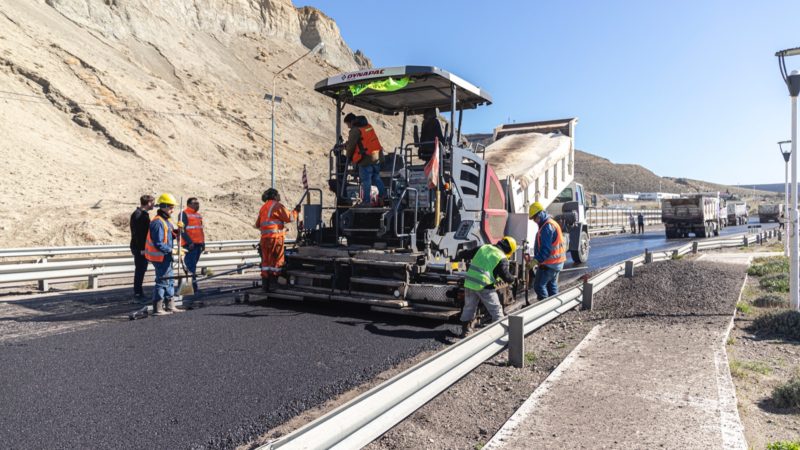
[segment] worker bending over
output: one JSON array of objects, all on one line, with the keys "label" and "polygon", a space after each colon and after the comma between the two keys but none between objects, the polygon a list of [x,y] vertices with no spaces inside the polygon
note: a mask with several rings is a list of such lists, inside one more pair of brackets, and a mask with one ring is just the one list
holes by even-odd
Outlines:
[{"label": "worker bending over", "polygon": [[[345,116],[344,121],[349,129],[348,139],[345,144],[346,156],[353,166],[358,168],[362,191],[362,205],[381,206],[385,193],[385,187],[380,177],[380,171],[382,147],[375,131],[364,116],[355,116],[352,112]],[[371,190],[373,183],[378,190],[379,199],[373,202],[371,198]]]},{"label": "worker bending over", "polygon": [[170,220],[173,211],[178,202],[170,193],[163,193],[157,199],[158,209],[155,217],[150,223],[149,231],[146,240],[144,254],[145,258],[152,263],[155,269],[155,284],[153,294],[153,315],[161,315],[178,311],[174,304],[174,274],[172,266],[173,259],[172,257],[174,237],[177,235],[174,227]]},{"label": "worker bending over", "polygon": [[506,236],[495,245],[486,244],[478,248],[461,252],[458,258],[463,260],[470,259],[469,267],[465,279],[465,301],[460,320],[462,324],[461,337],[465,337],[472,331],[479,300],[487,309],[493,321],[497,321],[504,316],[503,308],[500,302],[495,286],[496,280],[499,278],[511,284],[516,278],[510,273],[508,260],[518,248],[514,237]]},{"label": "worker bending over", "polygon": [[535,221],[538,226],[534,247],[534,254],[531,263],[537,267],[534,283],[534,290],[539,301],[558,294],[558,276],[566,260],[566,250],[561,228],[557,222],[547,213],[539,202],[534,202],[529,209],[529,218]]},{"label": "worker bending over", "polygon": [[182,245],[187,251],[184,257],[184,262],[186,269],[191,275],[191,280],[194,292],[197,293],[198,288],[196,270],[201,255],[205,248],[205,241],[203,220],[202,216],[199,212],[200,204],[197,198],[192,197],[187,200],[187,207],[179,214],[179,221],[185,225],[181,235],[182,239]]},{"label": "worker bending over", "polygon": [[262,287],[266,292],[273,288],[284,263],[284,250],[285,224],[290,223],[296,219],[301,207],[299,205],[291,212],[280,202],[281,198],[279,192],[273,187],[263,193],[262,198],[263,204],[260,210],[255,227],[261,230],[260,248],[261,254],[261,269]]}]

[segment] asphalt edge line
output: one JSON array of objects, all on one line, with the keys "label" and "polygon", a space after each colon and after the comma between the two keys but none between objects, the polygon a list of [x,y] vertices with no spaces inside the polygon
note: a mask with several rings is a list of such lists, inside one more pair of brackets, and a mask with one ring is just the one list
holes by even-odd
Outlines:
[{"label": "asphalt edge line", "polygon": [[[714,358],[720,415],[720,428],[723,444],[723,448],[748,450],[748,445],[744,433],[744,427],[739,414],[737,404],[736,388],[732,380],[727,352],[727,341],[734,326],[737,310],[734,306],[734,310],[726,330],[723,334],[722,338],[714,352]],[[749,278],[746,272],[745,277],[737,301],[737,305],[741,300]]]},{"label": "asphalt edge line", "polygon": [[592,328],[581,341],[547,377],[539,385],[534,391],[482,448],[484,450],[495,450],[503,447],[508,439],[512,437],[526,418],[535,410],[543,396],[549,392],[551,388],[580,356],[581,351],[591,342],[605,325],[605,323],[601,323]]}]

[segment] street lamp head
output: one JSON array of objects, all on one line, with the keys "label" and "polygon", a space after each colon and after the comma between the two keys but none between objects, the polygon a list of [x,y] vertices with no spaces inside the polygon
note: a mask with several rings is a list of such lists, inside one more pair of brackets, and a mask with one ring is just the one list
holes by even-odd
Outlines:
[{"label": "street lamp head", "polygon": [[787,161],[788,164],[791,154],[792,150],[791,149],[791,140],[787,140],[783,141],[778,141],[779,148],[783,157],[786,163]]},{"label": "street lamp head", "polygon": [[794,70],[789,73],[786,67],[785,59],[788,57],[800,55],[800,47],[777,51],[775,55],[779,60],[779,68],[782,76],[788,88],[791,97],[797,97],[800,92],[800,72]]}]

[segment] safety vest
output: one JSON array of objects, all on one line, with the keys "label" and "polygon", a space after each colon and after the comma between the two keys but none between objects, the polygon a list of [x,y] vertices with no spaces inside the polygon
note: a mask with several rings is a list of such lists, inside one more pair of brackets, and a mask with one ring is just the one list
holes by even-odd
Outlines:
[{"label": "safety vest", "polygon": [[381,151],[382,147],[374,130],[371,124],[363,127],[359,127],[360,137],[359,141],[356,145],[356,151],[354,152],[352,160],[353,164],[357,164],[366,154],[373,154]]},{"label": "safety vest", "polygon": [[[184,224],[186,233],[193,244],[204,244],[204,229],[202,216],[194,210],[190,208],[186,208],[183,212],[187,222]],[[188,246],[188,243],[184,243],[184,246]]]},{"label": "safety vest", "polygon": [[283,206],[277,201],[273,200],[268,200],[262,208],[259,219],[261,234],[261,238],[276,238],[285,236],[284,226],[285,222],[276,216],[276,208],[279,208]]},{"label": "safety vest", "polygon": [[566,250],[561,229],[557,222],[550,217],[545,223],[540,226],[537,235],[537,247],[541,249],[541,232],[544,226],[551,224],[556,231],[556,236],[552,244],[552,250],[548,259],[542,262],[542,264],[549,265],[553,265],[563,263],[566,261]]},{"label": "safety vest", "polygon": [[468,289],[476,291],[482,290],[486,287],[495,283],[494,270],[503,258],[506,258],[505,253],[493,244],[485,244],[480,248],[471,261],[467,272],[464,286]]},{"label": "safety vest", "polygon": [[[165,254],[154,245],[152,240],[150,231],[149,230],[145,244],[144,255],[147,260],[153,262],[163,262],[165,258]],[[162,225],[164,229],[162,242],[165,244],[169,244],[170,228],[167,222],[160,216],[156,216],[155,220],[158,220]]]}]

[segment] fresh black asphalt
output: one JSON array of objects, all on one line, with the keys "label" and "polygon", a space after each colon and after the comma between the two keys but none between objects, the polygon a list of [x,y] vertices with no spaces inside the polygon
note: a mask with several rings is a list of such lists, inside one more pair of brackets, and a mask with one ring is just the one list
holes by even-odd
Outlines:
[{"label": "fresh black asphalt", "polygon": [[344,316],[332,315],[329,308],[308,307],[284,309],[255,304],[210,306],[185,313],[128,322],[108,323],[84,330],[0,346],[0,448],[170,448],[228,448],[247,442],[297,414],[371,379],[378,373],[419,352],[440,346],[451,336],[448,326],[426,327],[424,322],[388,322],[351,311]]}]

